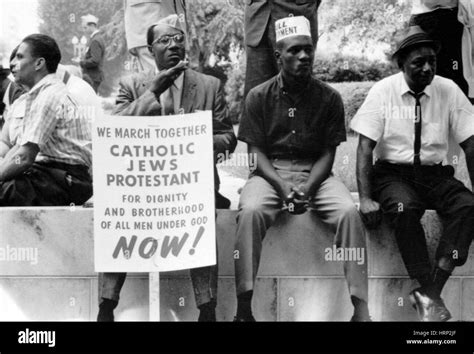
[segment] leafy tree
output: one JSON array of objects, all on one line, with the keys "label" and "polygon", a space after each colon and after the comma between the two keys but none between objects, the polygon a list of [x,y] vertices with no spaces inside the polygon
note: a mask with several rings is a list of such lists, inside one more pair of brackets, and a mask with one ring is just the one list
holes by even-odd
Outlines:
[{"label": "leafy tree", "polygon": [[387,45],[387,54],[392,50],[395,45],[396,40],[402,30],[408,26],[408,21],[410,16],[411,2],[406,0],[387,0],[383,1],[375,0],[366,0],[362,1],[352,0],[336,0],[332,1],[323,1],[320,12],[321,28],[321,33],[325,33],[335,40],[339,42],[339,48],[344,48],[350,44],[357,45],[360,49],[362,54],[366,54],[373,46],[383,43]]},{"label": "leafy tree", "polygon": [[[74,53],[71,41],[74,36],[81,37],[83,34],[81,26],[81,16],[88,14],[92,14],[99,18],[99,27],[103,27],[109,23],[118,10],[122,9],[123,5],[122,0],[83,0],[79,1],[69,0],[39,0],[38,7],[38,14],[42,22],[39,28],[40,32],[52,36],[57,42],[61,50],[65,62],[69,61],[73,56]],[[109,46],[113,46],[116,40],[112,39],[112,42],[107,41]]]},{"label": "leafy tree", "polygon": [[187,11],[188,33],[190,41],[190,57],[193,64],[203,71],[207,65],[209,58],[211,54],[215,54],[228,60],[229,50],[231,44],[242,46],[244,36],[243,9],[243,0],[193,0],[187,2],[188,6]]},{"label": "leafy tree", "polygon": [[123,0],[84,0],[80,1],[66,0],[39,0],[38,7],[38,14],[42,22],[39,28],[40,32],[52,36],[57,42],[61,50],[62,58],[62,63],[69,64],[71,59],[74,55],[74,48],[72,42],[74,36],[80,38],[84,35],[81,26],[81,16],[88,14],[92,14],[99,18],[99,27],[104,35],[106,44],[106,56],[104,62],[105,81],[100,88],[101,94],[109,94],[112,90],[124,67],[124,63],[126,56],[126,48],[123,21]]}]

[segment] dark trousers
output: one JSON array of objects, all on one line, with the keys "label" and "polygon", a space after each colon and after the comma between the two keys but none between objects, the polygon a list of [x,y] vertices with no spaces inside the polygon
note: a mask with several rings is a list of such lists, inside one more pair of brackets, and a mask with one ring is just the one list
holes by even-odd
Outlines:
[{"label": "dark trousers", "polygon": [[92,180],[86,166],[78,165],[71,165],[57,162],[35,163],[29,169],[20,176],[8,181],[0,182],[0,206],[68,206],[72,204],[81,205],[87,201],[92,195]]},{"label": "dark trousers", "polygon": [[[194,292],[196,304],[198,307],[203,304],[210,302],[212,299],[217,300],[217,291],[218,269],[217,262],[216,265],[192,269],[189,270]],[[120,297],[120,293],[128,273],[99,273],[99,305],[105,299],[113,300],[118,302]]]},{"label": "dark trousers", "polygon": [[275,56],[274,48],[268,36],[268,28],[257,48],[248,46],[247,45],[246,50],[247,61],[246,59],[246,72],[244,92],[244,96],[245,98],[251,89],[268,80],[278,74],[279,68]]},{"label": "dark trousers", "polygon": [[[196,304],[198,307],[203,304],[208,302],[212,299],[217,299],[217,265],[193,269],[190,270],[190,275],[194,291]],[[99,305],[105,299],[109,299],[119,302],[120,293],[128,273],[99,273]]]},{"label": "dark trousers", "polygon": [[411,278],[420,279],[431,273],[431,268],[424,231],[419,221],[427,208],[436,210],[442,221],[443,231],[436,253],[436,261],[445,256],[454,261],[455,266],[462,266],[466,261],[474,233],[474,194],[466,188],[464,184],[454,178],[454,169],[450,166],[422,166],[416,169],[411,165],[396,165],[383,162],[377,162],[374,167],[373,180],[373,197],[380,203],[386,219],[394,229],[397,241],[404,263]]}]

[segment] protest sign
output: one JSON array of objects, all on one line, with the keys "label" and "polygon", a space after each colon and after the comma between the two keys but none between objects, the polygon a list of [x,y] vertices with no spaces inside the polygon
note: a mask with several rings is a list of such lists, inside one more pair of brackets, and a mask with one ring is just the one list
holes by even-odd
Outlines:
[{"label": "protest sign", "polygon": [[99,272],[161,272],[206,266],[216,264],[215,235],[214,178],[212,130],[212,113],[207,111],[177,116],[136,117],[105,116],[94,123],[93,134],[94,206],[95,270]]}]

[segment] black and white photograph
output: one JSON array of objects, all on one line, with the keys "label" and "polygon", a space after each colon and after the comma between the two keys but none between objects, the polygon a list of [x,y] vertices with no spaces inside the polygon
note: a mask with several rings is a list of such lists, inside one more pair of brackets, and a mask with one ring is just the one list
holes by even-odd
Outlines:
[{"label": "black and white photograph", "polygon": [[[95,350],[120,351],[119,337],[137,333],[137,340],[124,346],[140,353],[149,336],[168,337],[192,352],[191,343],[249,336],[261,342],[258,332],[275,331],[254,349],[261,352],[304,349],[338,351],[474,352],[474,113],[474,0],[0,0],[0,352],[73,351],[89,348],[74,335],[93,336],[100,344]],[[206,351],[226,351],[211,342]],[[247,347],[240,342],[228,350]]]}]

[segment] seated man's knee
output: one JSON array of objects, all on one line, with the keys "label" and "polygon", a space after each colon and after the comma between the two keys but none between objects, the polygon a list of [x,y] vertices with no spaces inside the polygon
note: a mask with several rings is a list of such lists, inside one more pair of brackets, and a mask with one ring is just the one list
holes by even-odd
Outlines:
[{"label": "seated man's knee", "polygon": [[388,210],[384,210],[384,214],[385,218],[392,227],[396,228],[401,227],[415,223],[418,223],[424,214],[424,210],[418,208],[410,207],[400,203],[395,207],[389,208]]},{"label": "seated man's knee", "polygon": [[259,218],[264,216],[264,209],[262,205],[258,203],[246,203],[244,204],[239,206],[239,209],[237,219],[239,222],[239,219],[245,218],[245,219],[249,218],[253,219],[254,218]]},{"label": "seated man's knee", "polygon": [[341,219],[346,218],[360,217],[360,215],[356,205],[352,202],[348,202],[343,204],[339,207],[339,215]]}]

